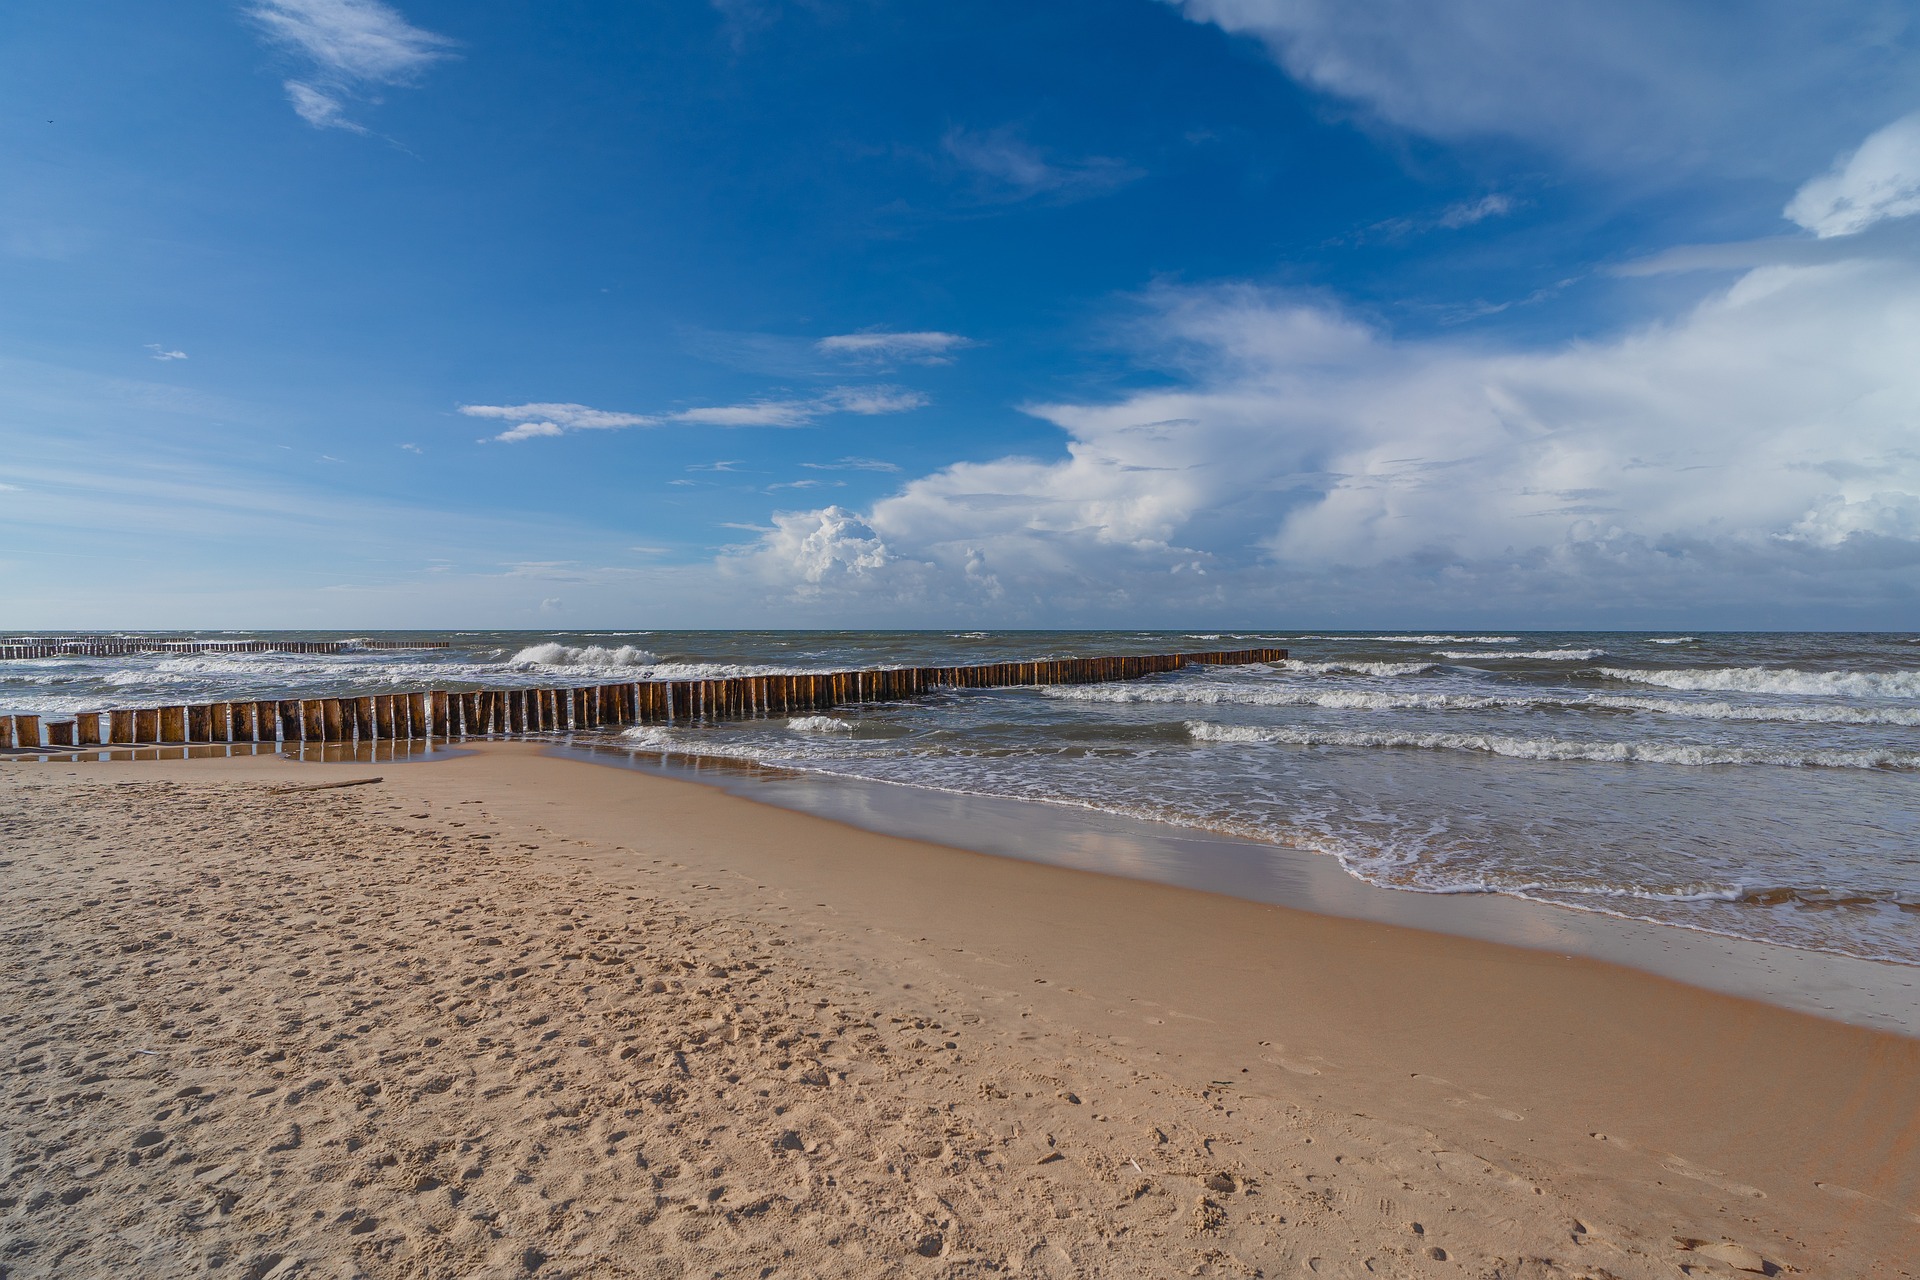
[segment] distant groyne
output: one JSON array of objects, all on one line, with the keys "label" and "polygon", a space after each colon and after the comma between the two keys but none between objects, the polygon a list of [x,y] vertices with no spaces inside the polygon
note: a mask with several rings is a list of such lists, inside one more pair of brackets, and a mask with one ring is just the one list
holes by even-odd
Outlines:
[{"label": "distant groyne", "polygon": [[144,654],[275,653],[329,654],[362,650],[433,650],[450,648],[449,641],[413,642],[369,640],[331,641],[268,640],[213,641],[75,640],[19,638],[0,642],[0,661],[72,656],[127,656]]},{"label": "distant groyne", "polygon": [[624,725],[683,724],[818,712],[845,705],[904,700],[941,689],[1082,684],[1132,679],[1175,671],[1187,665],[1241,665],[1283,661],[1284,648],[1006,662],[968,666],[914,667],[740,676],[698,680],[639,681],[585,686],[458,691],[437,690],[352,697],[231,701],[46,716],[0,715],[0,749],[33,750],[86,747],[247,743],[375,743],[560,732]]}]

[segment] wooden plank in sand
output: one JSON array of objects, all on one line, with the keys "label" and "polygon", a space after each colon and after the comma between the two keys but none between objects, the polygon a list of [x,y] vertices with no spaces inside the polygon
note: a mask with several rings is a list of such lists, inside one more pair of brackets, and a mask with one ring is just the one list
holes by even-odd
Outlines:
[{"label": "wooden plank in sand", "polygon": [[212,741],[210,709],[207,704],[197,704],[186,707],[187,742],[203,743]]},{"label": "wooden plank in sand", "polygon": [[55,720],[47,722],[45,726],[48,746],[75,746],[75,725],[73,721]]},{"label": "wooden plank in sand", "polygon": [[92,712],[80,713],[76,716],[77,740],[80,745],[103,745],[102,722],[102,713]]},{"label": "wooden plank in sand", "polygon": [[186,707],[177,705],[160,708],[158,713],[159,727],[158,741],[165,744],[178,744],[187,742]]},{"label": "wooden plank in sand", "polygon": [[107,713],[108,731],[107,741],[111,744],[130,744],[136,741],[134,719],[134,712],[130,710],[113,710]]}]

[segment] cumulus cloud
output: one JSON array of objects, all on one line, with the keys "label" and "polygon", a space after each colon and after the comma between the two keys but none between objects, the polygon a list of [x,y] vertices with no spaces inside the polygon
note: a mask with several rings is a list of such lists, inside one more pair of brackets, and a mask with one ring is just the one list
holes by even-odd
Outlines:
[{"label": "cumulus cloud", "polygon": [[915,391],[891,386],[837,387],[808,398],[770,399],[734,405],[698,407],[661,414],[637,414],[601,410],[577,403],[531,403],[516,405],[460,405],[459,412],[468,416],[504,420],[516,423],[491,439],[510,444],[534,438],[555,437],[586,430],[604,430],[671,425],[734,427],[802,427],[830,414],[843,412],[869,416],[909,411],[928,404],[926,396]]},{"label": "cumulus cloud", "polygon": [[1884,119],[1910,98],[1915,59],[1901,7],[1887,0],[1842,0],[1811,6],[1792,0],[1752,0],[1733,21],[1724,10],[1643,0],[1573,0],[1546,6],[1530,0],[1458,0],[1447,5],[1405,0],[1356,5],[1336,0],[1168,0],[1188,18],[1257,40],[1299,82],[1353,104],[1364,117],[1442,140],[1506,136],[1597,168],[1617,169],[1672,162],[1770,171],[1786,164],[1801,172],[1832,145],[1827,130],[1859,110]]},{"label": "cumulus cloud", "polygon": [[1880,221],[1920,213],[1920,111],[1897,120],[1872,134],[1857,150],[1838,159],[1830,171],[1803,184],[1785,210],[1785,216],[1823,239],[1856,234]]},{"label": "cumulus cloud", "polygon": [[451,55],[455,41],[411,25],[398,11],[378,0],[260,0],[245,10],[272,41],[310,61],[312,69],[302,78],[287,80],[284,86],[295,112],[314,127],[368,132],[346,115],[348,102],[369,97],[383,87],[411,84],[429,65]]},{"label": "cumulus cloud", "polygon": [[1074,159],[1053,159],[1008,128],[981,132],[954,127],[942,139],[943,152],[974,181],[976,193],[989,202],[1014,202],[1040,197],[1066,202],[1104,194],[1144,176],[1139,169],[1115,159],[1097,156]]},{"label": "cumulus cloud", "polygon": [[870,330],[850,334],[832,335],[819,340],[815,345],[822,353],[872,363],[910,362],[925,364],[946,364],[951,362],[953,352],[975,344],[960,335],[936,331],[904,332]]},{"label": "cumulus cloud", "polygon": [[1920,269],[1911,263],[1855,262],[1756,268],[1674,320],[1547,351],[1505,351],[1431,341],[1403,341],[1322,301],[1242,286],[1163,291],[1151,296],[1142,354],[1182,374],[1178,384],[1103,402],[1040,405],[1029,410],[1062,429],[1065,457],[957,464],[909,483],[862,514],[835,507],[778,516],[775,531],[729,558],[731,572],[874,603],[927,598],[990,606],[1005,616],[1137,617],[1206,608],[1333,613],[1389,598],[1405,608],[1539,618],[1547,611],[1796,607],[1908,597],[1920,560],[1920,368]]},{"label": "cumulus cloud", "polygon": [[152,353],[151,358],[160,361],[166,362],[188,358],[187,353],[180,350],[168,348],[161,344],[146,344],[146,349]]}]

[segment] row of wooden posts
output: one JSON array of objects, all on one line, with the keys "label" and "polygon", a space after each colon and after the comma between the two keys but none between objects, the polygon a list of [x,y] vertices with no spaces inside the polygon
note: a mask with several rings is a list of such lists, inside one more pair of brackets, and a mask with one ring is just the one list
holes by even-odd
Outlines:
[{"label": "row of wooden posts", "polygon": [[337,653],[355,650],[405,650],[450,648],[449,642],[421,642],[373,640],[336,641],[264,640],[226,641],[69,640],[20,638],[0,643],[0,660],[11,660],[71,656],[122,656],[153,653],[175,654],[283,652],[305,654]]},{"label": "row of wooden posts", "polygon": [[60,717],[0,716],[0,749],[161,744],[359,742],[446,739],[507,734],[556,732],[620,725],[684,723],[785,715],[856,703],[901,700],[937,689],[1073,684],[1130,679],[1178,670],[1187,664],[1230,665],[1277,662],[1287,658],[1284,648],[1065,659],[958,666],[744,676],[699,680],[630,682],[583,687],[421,692],[353,697],[241,701],[83,713]]}]

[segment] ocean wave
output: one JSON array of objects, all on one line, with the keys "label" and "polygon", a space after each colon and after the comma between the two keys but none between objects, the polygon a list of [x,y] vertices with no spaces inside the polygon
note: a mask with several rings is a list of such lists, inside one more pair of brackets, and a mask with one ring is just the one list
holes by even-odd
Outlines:
[{"label": "ocean wave", "polygon": [[1655,638],[1649,639],[1648,643],[1663,645],[1677,645],[1698,643],[1697,638],[1690,636]]},{"label": "ocean wave", "polygon": [[1614,679],[1684,691],[1724,691],[1799,696],[1920,698],[1920,671],[1813,671],[1790,668],[1706,668],[1645,670],[1602,667],[1598,673]]},{"label": "ocean wave", "polygon": [[508,665],[516,667],[543,666],[640,667],[653,666],[657,661],[656,654],[627,644],[612,648],[595,645],[577,647],[551,641],[523,648],[508,660]]},{"label": "ocean wave", "polygon": [[856,725],[848,720],[822,715],[789,718],[786,727],[790,732],[801,733],[851,733]]},{"label": "ocean wave", "polygon": [[1607,650],[1595,648],[1570,648],[1551,650],[1487,652],[1479,651],[1438,651],[1437,656],[1453,660],[1488,659],[1505,659],[1563,661],[1588,660],[1604,655]]},{"label": "ocean wave", "polygon": [[1278,664],[1283,670],[1315,674],[1350,674],[1376,676],[1406,676],[1423,674],[1438,670],[1437,664],[1422,662],[1393,663],[1389,662],[1340,662],[1312,662],[1293,659],[1288,659]]},{"label": "ocean wave", "polygon": [[1429,634],[1425,635],[1388,635],[1344,638],[1361,639],[1375,642],[1417,644],[1466,643],[1496,645],[1518,643],[1520,637],[1514,636]]},{"label": "ocean wave", "polygon": [[1309,690],[1296,685],[1242,684],[1238,685],[1056,686],[1042,689],[1043,696],[1057,700],[1101,703],[1293,707],[1348,711],[1485,711],[1553,709],[1623,713],[1634,712],[1723,721],[1920,727],[1920,707],[1865,707],[1828,703],[1752,705],[1667,698],[1602,695],[1474,695],[1352,689]]},{"label": "ocean wave", "polygon": [[1606,742],[1529,738],[1457,732],[1411,733],[1273,728],[1194,721],[1187,724],[1189,735],[1198,742],[1413,749],[1466,751],[1529,760],[1659,764],[1688,766],[1747,765],[1895,770],[1920,770],[1920,754],[1882,750],[1812,750],[1800,751],[1644,741]]}]

